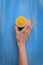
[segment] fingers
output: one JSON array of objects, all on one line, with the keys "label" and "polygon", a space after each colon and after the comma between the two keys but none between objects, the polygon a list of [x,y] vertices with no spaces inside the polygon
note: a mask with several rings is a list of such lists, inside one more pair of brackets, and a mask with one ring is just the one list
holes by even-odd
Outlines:
[{"label": "fingers", "polygon": [[31,32],[32,28],[32,26],[30,26],[26,29]]},{"label": "fingers", "polygon": [[30,26],[25,32],[27,35],[31,32],[32,28],[32,26]]},{"label": "fingers", "polygon": [[15,26],[16,33],[20,32],[19,31],[17,26]]},{"label": "fingers", "polygon": [[25,32],[25,31],[27,28],[27,26],[25,26],[21,31],[21,32]]},{"label": "fingers", "polygon": [[20,31],[19,31],[17,26],[15,26],[16,34],[19,34],[17,33],[22,32],[28,34],[30,31],[31,33],[32,28],[31,24],[27,19],[26,24],[26,26]]},{"label": "fingers", "polygon": [[31,22],[27,20],[26,23],[27,26],[31,26]]},{"label": "fingers", "polygon": [[26,26],[24,27],[22,31],[26,32],[24,31],[28,30],[31,30],[32,28],[31,24],[27,19],[26,24]]}]

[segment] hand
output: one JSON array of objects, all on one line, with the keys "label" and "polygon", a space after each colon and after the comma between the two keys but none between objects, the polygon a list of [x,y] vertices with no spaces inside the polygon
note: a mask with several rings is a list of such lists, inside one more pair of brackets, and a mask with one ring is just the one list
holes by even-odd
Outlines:
[{"label": "hand", "polygon": [[32,29],[31,23],[29,21],[25,21],[27,22],[25,27],[20,31],[19,31],[17,26],[15,26],[16,34],[16,36],[18,47],[20,47],[24,45],[25,45],[25,43],[28,37],[29,36]]}]

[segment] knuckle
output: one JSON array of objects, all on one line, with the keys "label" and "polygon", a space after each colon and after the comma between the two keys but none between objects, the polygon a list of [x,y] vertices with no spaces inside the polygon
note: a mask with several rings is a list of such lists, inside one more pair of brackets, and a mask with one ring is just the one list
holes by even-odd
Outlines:
[{"label": "knuckle", "polygon": [[32,26],[30,27],[31,29],[32,31]]},{"label": "knuckle", "polygon": [[32,26],[31,25],[29,29],[32,30]]},{"label": "knuckle", "polygon": [[31,28],[32,30],[32,25]]},{"label": "knuckle", "polygon": [[29,32],[30,31],[26,31],[27,36]]},{"label": "knuckle", "polygon": [[23,30],[22,33],[25,33],[25,30]]}]

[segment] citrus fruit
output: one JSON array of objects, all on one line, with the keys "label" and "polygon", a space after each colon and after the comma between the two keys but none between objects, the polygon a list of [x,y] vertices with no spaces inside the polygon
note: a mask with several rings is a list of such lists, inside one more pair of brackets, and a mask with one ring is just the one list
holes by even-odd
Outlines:
[{"label": "citrus fruit", "polygon": [[26,19],[24,17],[20,16],[16,19],[16,25],[19,27],[24,27],[26,24]]}]

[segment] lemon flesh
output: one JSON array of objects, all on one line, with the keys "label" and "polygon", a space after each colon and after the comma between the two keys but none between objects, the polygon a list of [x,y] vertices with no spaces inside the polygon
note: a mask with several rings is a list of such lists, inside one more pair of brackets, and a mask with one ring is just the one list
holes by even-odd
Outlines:
[{"label": "lemon flesh", "polygon": [[20,16],[20,18],[19,16],[16,20],[16,25],[19,27],[24,27],[26,24],[26,19],[25,18]]}]

